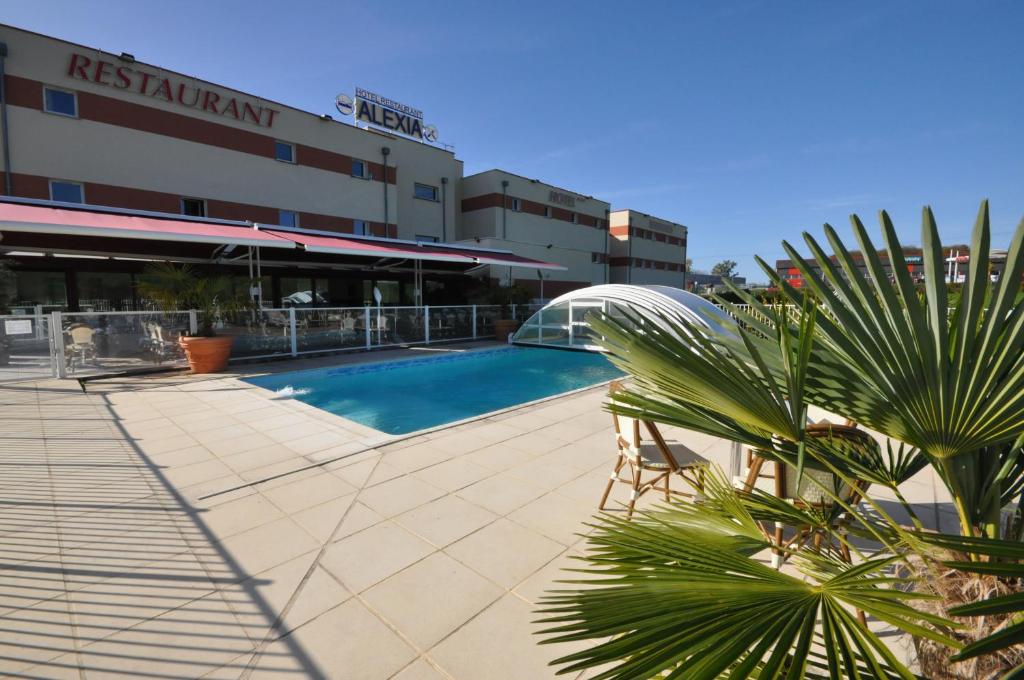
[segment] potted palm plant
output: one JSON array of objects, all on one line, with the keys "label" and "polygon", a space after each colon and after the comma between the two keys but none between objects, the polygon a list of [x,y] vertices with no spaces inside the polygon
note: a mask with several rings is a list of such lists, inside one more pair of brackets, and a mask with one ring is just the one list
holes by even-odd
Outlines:
[{"label": "potted palm plant", "polygon": [[154,263],[147,267],[138,286],[139,297],[151,300],[164,310],[195,310],[197,315],[197,336],[182,335],[179,341],[193,373],[210,373],[222,371],[227,365],[234,339],[230,336],[216,336],[215,325],[219,318],[249,306],[251,302],[234,291],[231,278],[226,276],[202,276],[189,264]]},{"label": "potted palm plant", "polygon": [[513,285],[511,286],[496,286],[489,289],[489,304],[500,305],[500,316],[494,323],[495,337],[500,341],[505,341],[521,324],[521,320],[514,319],[511,310],[511,306],[526,304],[530,298],[530,292],[521,285]]},{"label": "potted palm plant", "polygon": [[[1020,508],[1024,487],[1024,303],[1019,294],[1024,265],[1024,221],[1016,230],[998,284],[988,277],[989,223],[987,203],[983,203],[974,229],[969,277],[960,298],[952,301],[944,279],[944,256],[931,210],[924,210],[922,237],[926,278],[923,292],[914,287],[893,225],[883,211],[881,222],[892,278],[859,219],[851,219],[867,273],[830,227],[825,228],[834,259],[809,235],[804,235],[813,260],[782,244],[807,284],[796,290],[763,261],[757,260],[795,313],[787,314],[733,288],[750,310],[725,304],[738,319],[724,335],[663,315],[636,334],[636,319],[594,318],[590,322],[612,361],[635,378],[608,406],[615,413],[658,421],[741,443],[787,466],[799,490],[806,481],[833,502],[799,504],[756,490],[738,490],[722,473],[709,472],[701,503],[671,503],[626,520],[608,515],[596,519],[579,575],[543,602],[546,642],[572,642],[578,650],[555,661],[565,673],[600,667],[594,678],[824,678],[987,679],[1024,677],[1024,526]],[[929,466],[946,489],[959,530],[932,524],[900,490],[906,480]],[[813,405],[878,433],[861,443],[809,434],[807,413]],[[893,631],[907,635],[916,651],[916,672],[886,641]],[[806,470],[822,469],[860,493],[855,499]],[[781,539],[771,531],[776,524],[801,529]],[[786,567],[776,570],[761,558],[771,550]]]}]

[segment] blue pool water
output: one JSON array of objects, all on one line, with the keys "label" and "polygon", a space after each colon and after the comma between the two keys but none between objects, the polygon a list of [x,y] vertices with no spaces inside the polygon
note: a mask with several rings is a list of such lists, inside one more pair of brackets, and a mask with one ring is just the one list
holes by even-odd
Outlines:
[{"label": "blue pool water", "polygon": [[280,393],[386,433],[403,434],[452,422],[599,383],[623,374],[598,353],[531,348],[503,348],[494,350],[448,354],[426,358],[373,363],[356,366],[291,372],[247,379],[249,383]]}]

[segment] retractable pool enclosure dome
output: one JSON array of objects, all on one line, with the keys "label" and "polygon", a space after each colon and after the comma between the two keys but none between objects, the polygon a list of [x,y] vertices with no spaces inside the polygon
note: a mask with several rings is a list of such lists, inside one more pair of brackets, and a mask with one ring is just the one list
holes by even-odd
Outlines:
[{"label": "retractable pool enclosure dome", "polygon": [[660,316],[672,319],[679,318],[719,332],[727,332],[731,319],[723,310],[699,296],[674,287],[653,285],[649,286],[606,284],[575,290],[554,299],[528,319],[509,340],[515,344],[598,351],[587,315],[592,312],[603,312],[614,318],[625,320],[624,312],[632,311],[634,316],[641,315],[653,322]]}]

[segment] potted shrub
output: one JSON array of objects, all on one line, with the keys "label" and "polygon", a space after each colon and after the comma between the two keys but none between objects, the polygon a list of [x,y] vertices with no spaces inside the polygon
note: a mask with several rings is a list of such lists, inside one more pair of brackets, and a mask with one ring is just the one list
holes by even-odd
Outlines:
[{"label": "potted shrub", "polygon": [[517,330],[523,321],[514,319],[511,310],[511,305],[522,305],[528,303],[531,298],[530,291],[519,285],[505,286],[494,286],[488,289],[487,304],[500,306],[500,316],[494,323],[495,337],[500,341],[507,341],[508,337]]},{"label": "potted shrub", "polygon": [[250,305],[250,301],[237,295],[233,289],[230,276],[202,276],[187,264],[156,263],[148,266],[138,287],[140,296],[153,301],[163,310],[195,310],[197,314],[197,336],[182,335],[179,341],[193,373],[210,373],[222,371],[227,365],[234,339],[230,336],[217,336],[214,327],[219,317],[242,309]]}]

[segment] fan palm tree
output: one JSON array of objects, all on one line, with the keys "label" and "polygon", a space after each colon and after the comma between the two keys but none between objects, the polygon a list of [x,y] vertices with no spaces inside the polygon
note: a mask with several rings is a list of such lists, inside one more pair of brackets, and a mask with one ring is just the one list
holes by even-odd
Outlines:
[{"label": "fan palm tree", "polygon": [[[739,442],[786,467],[832,500],[829,510],[737,490],[719,473],[710,475],[703,502],[659,507],[630,522],[608,516],[597,517],[582,570],[586,586],[553,591],[544,602],[545,642],[588,641],[593,645],[556,661],[564,673],[611,663],[595,678],[915,678],[858,612],[914,638],[921,672],[932,678],[979,678],[1024,671],[1024,608],[1020,497],[1024,484],[1024,307],[1018,295],[1024,266],[1024,221],[1016,231],[998,284],[988,277],[989,207],[983,202],[974,229],[969,277],[959,301],[950,307],[937,228],[930,209],[924,209],[922,236],[926,281],[923,292],[913,286],[891,219],[881,212],[881,225],[892,278],[859,219],[851,219],[867,274],[828,224],[824,229],[835,260],[809,235],[804,235],[814,263],[783,244],[808,285],[796,290],[759,259],[789,306],[768,307],[734,288],[748,308],[722,303],[737,319],[723,334],[666,315],[592,318],[591,323],[610,359],[634,379],[608,406],[612,410]],[[925,529],[899,485],[929,465],[947,487],[959,521],[959,534],[938,534]],[[812,405],[861,424],[881,435],[885,448],[808,435],[807,410]],[[857,506],[806,469],[825,471],[849,486],[870,483],[890,491],[907,518],[900,521],[869,493]],[[765,527],[774,523],[811,528],[822,542],[777,544]],[[760,559],[768,549],[781,552],[789,567],[775,570]],[[1017,513],[1004,522],[1007,507]]]}]

